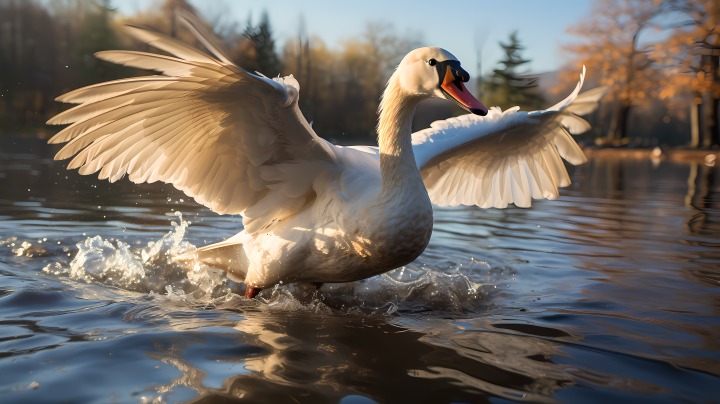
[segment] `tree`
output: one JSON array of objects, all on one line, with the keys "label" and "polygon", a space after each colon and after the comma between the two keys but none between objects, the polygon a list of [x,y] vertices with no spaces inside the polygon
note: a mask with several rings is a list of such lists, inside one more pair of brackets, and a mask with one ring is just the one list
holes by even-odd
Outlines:
[{"label": "tree", "polygon": [[317,37],[303,39],[302,31],[297,40],[287,42],[283,54],[284,75],[293,74],[300,84],[300,108],[319,135],[338,140],[351,137],[363,142],[371,142],[376,140],[375,127],[377,123],[377,114],[378,102],[387,81],[394,69],[405,54],[419,45],[416,34],[397,35],[389,25],[370,23],[360,37],[342,41],[340,49],[330,49]]},{"label": "tree", "polygon": [[265,10],[262,15],[258,26],[254,27],[251,25],[251,21],[248,21],[248,26],[245,32],[245,36],[252,41],[256,52],[255,66],[255,70],[269,77],[274,77],[280,74],[282,70],[282,65],[280,60],[275,51],[275,45],[270,27],[268,14]]},{"label": "tree", "polygon": [[93,54],[100,51],[120,48],[113,16],[115,12],[111,5],[110,0],[104,0],[100,2],[90,2],[84,7],[82,16],[74,38],[75,64],[72,71],[74,73],[76,82],[83,86],[128,76],[128,70],[119,65],[99,60]]},{"label": "tree", "polygon": [[55,62],[58,52],[56,44],[53,20],[47,11],[34,1],[18,2],[20,1],[0,1],[0,25],[3,33],[0,37],[0,93],[0,125],[11,127],[18,125],[40,125],[44,120],[44,116],[53,98],[50,94],[54,89],[55,83],[53,79],[59,67]]},{"label": "tree", "polygon": [[[158,74],[104,62],[93,57],[93,53],[104,50],[125,49],[166,54],[123,33],[122,27],[126,24],[149,26],[201,50],[205,47],[175,16],[178,8],[197,14],[187,0],[168,0],[130,16],[118,16],[108,0],[0,0],[0,27],[4,27],[4,35],[0,35],[0,89],[4,95],[0,100],[0,130],[9,133],[31,129],[46,136],[59,128],[42,126],[47,119],[72,105],[53,102],[57,96],[82,86],[123,77]],[[225,18],[227,14],[221,14],[209,25],[225,46],[231,59],[247,70],[261,72],[269,76],[294,74],[298,79],[301,89],[300,107],[319,134],[331,138],[353,137],[370,144],[375,138],[378,100],[393,69],[406,53],[419,45],[417,34],[397,35],[389,25],[370,24],[362,36],[345,41],[338,49],[329,49],[318,37],[309,37],[303,31],[297,41],[287,41],[282,58],[277,55],[268,16],[264,13],[257,27],[248,21],[247,38],[242,32],[239,21]]]},{"label": "tree", "polygon": [[499,43],[506,55],[504,59],[499,62],[505,66],[503,69],[494,69],[494,74],[483,82],[483,94],[489,105],[495,105],[505,109],[517,106],[533,109],[539,108],[544,101],[543,97],[536,89],[538,79],[536,75],[520,74],[517,69],[531,61],[521,57],[521,51],[525,49],[521,44],[517,36],[517,32],[513,32],[509,38],[509,43]]},{"label": "tree", "polygon": [[633,106],[649,104],[650,100],[658,97],[658,83],[660,79],[658,70],[649,56],[653,50],[653,45],[642,45],[639,40],[641,35],[646,29],[654,27],[652,20],[666,11],[666,3],[656,0],[596,0],[590,18],[569,28],[566,32],[582,39],[582,42],[564,46],[563,49],[576,57],[570,69],[563,71],[559,79],[564,83],[554,89],[556,92],[564,89],[566,83],[574,83],[577,79],[577,73],[583,65],[588,67],[588,79],[597,79],[602,84],[610,86],[611,90],[605,98],[605,102],[614,102],[614,111],[607,133],[609,139],[623,139],[627,137],[629,115]]},{"label": "tree", "polygon": [[717,111],[720,106],[720,4],[713,0],[669,0],[668,6],[670,10],[683,14],[687,19],[674,24],[673,31],[668,40],[657,44],[653,56],[664,64],[666,77],[660,83],[664,86],[659,96],[672,108],[683,110],[690,104],[692,141],[691,147],[707,147],[720,145],[720,118]]},{"label": "tree", "polygon": [[300,99],[299,104],[302,113],[309,122],[314,122],[313,96],[312,93],[312,71],[313,67],[312,62],[312,56],[310,40],[306,32],[304,19],[301,16],[298,33],[296,40],[287,42],[284,51],[283,59],[284,75],[290,74],[294,75],[302,90],[302,95]]}]

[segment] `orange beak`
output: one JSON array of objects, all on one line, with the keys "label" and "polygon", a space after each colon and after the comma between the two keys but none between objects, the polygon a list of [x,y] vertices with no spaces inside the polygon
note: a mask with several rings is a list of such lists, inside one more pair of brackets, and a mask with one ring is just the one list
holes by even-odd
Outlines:
[{"label": "orange beak", "polygon": [[455,78],[450,66],[446,66],[446,71],[441,85],[441,89],[446,96],[454,101],[462,108],[474,114],[482,116],[487,115],[488,111],[487,107],[470,93],[465,86],[462,80]]}]

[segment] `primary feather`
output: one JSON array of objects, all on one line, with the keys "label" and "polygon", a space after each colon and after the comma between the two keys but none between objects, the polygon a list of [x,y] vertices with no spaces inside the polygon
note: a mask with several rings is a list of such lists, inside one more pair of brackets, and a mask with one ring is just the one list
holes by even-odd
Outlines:
[{"label": "primary feather", "polygon": [[[56,159],[66,159],[78,153],[68,168],[79,168],[82,175],[100,171],[100,177],[116,181],[126,174],[135,183],[160,181],[171,183],[204,205],[219,213],[241,214],[262,200],[267,211],[297,205],[311,191],[310,184],[294,182],[292,187],[277,187],[279,181],[263,179],[263,168],[293,163],[294,170],[309,179],[317,175],[317,165],[308,163],[313,161],[334,162],[334,156],[327,143],[317,136],[303,117],[297,106],[299,87],[292,77],[272,80],[249,73],[226,61],[220,61],[161,33],[130,25],[127,32],[140,40],[174,55],[174,57],[131,51],[100,51],[96,56],[109,62],[160,72],[165,75],[118,80],[86,87],[58,97],[59,101],[82,104],[53,117],[48,124],[73,124],[52,138],[51,143],[69,143],[56,155]],[[246,227],[268,230],[273,220],[257,215],[246,215]]]},{"label": "primary feather", "polygon": [[419,168],[433,204],[442,206],[475,205],[485,207],[506,208],[511,202],[520,207],[529,207],[532,199],[555,199],[559,196],[558,188],[568,186],[570,180],[561,158],[574,165],[586,163],[586,157],[570,135],[582,133],[591,128],[588,122],[578,116],[587,114],[597,109],[599,99],[606,93],[606,88],[598,88],[579,95],[584,79],[584,69],[575,90],[564,100],[552,107],[542,111],[520,111],[517,107],[504,111],[493,107],[485,117],[470,114],[433,123],[430,128],[413,134],[413,148]]}]

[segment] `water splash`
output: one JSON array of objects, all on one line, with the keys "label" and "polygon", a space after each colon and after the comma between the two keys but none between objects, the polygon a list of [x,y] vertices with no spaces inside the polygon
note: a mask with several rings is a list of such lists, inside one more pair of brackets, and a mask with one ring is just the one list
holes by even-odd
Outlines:
[{"label": "water splash", "polygon": [[150,241],[144,248],[133,248],[125,242],[114,239],[104,239],[100,236],[89,237],[77,244],[77,253],[69,264],[55,262],[43,268],[44,272],[56,275],[67,274],[71,279],[111,286],[129,291],[156,295],[163,294],[172,294],[173,290],[187,295],[192,301],[201,302],[211,300],[228,293],[225,276],[222,271],[196,263],[191,269],[172,263],[172,258],[194,250],[195,246],[182,239],[190,222],[184,221],[180,212],[174,212],[179,222],[172,221],[173,229],[157,241]]},{"label": "water splash", "polygon": [[278,285],[261,293],[258,298],[264,303],[260,309],[288,311],[296,310],[314,312],[324,314],[344,314],[364,316],[381,316],[411,314],[425,312],[449,312],[458,313],[482,311],[487,309],[492,286],[475,283],[467,276],[459,271],[459,266],[445,272],[426,266],[422,267],[405,266],[381,275],[358,281],[343,283],[327,283],[318,288],[308,284]]},{"label": "water splash", "polygon": [[[173,258],[195,250],[196,246],[183,239],[190,222],[183,220],[181,212],[174,212],[179,221],[172,221],[173,229],[157,241],[150,241],[145,247],[137,248],[117,239],[105,239],[100,236],[89,237],[76,244],[76,254],[70,263],[54,262],[44,268],[44,272],[88,283],[99,284],[127,291],[145,294],[147,298],[162,303],[196,306],[205,305],[228,308],[228,304],[238,304],[244,291],[242,285],[228,280],[223,272],[203,263],[191,261],[173,262]],[[477,275],[490,269],[487,263],[473,259],[469,266],[457,265],[442,270],[429,266],[405,266],[381,275],[356,282],[325,284],[318,288],[309,284],[277,285],[262,292],[253,304],[263,310],[295,311],[357,315],[386,316],[438,311],[443,312],[474,312],[485,310],[493,286],[479,283]],[[461,272],[461,267],[472,274],[472,278]],[[21,248],[28,249],[23,242]]]}]

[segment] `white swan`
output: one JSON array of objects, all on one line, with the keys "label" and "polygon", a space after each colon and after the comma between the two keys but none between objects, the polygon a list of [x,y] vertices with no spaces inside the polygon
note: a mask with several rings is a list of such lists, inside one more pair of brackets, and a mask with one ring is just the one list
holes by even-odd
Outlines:
[{"label": "white swan", "polygon": [[[433,227],[432,203],[440,205],[476,205],[484,207],[529,206],[531,197],[554,199],[570,181],[560,156],[574,164],[586,162],[585,156],[565,129],[575,133],[589,129],[587,122],[575,115],[593,111],[602,92],[594,90],[578,97],[585,72],[573,94],[549,110],[533,112],[488,110],[468,92],[463,83],[470,78],[453,55],[440,48],[420,48],[409,53],[394,72],[382,97],[378,127],[379,147],[336,147],[317,136],[298,109],[299,84],[292,76],[270,79],[248,73],[231,62],[212,35],[196,17],[184,12],[181,18],[217,59],[163,34],[138,27],[128,27],[128,31],[137,38],[176,57],[129,51],[102,51],[95,55],[105,61],[162,72],[164,76],[139,77],[102,83],[80,89],[61,96],[56,100],[81,104],[50,119],[49,124],[74,123],[54,136],[49,143],[67,143],[54,159],[65,159],[77,154],[67,169],[80,168],[81,175],[94,173],[113,182],[127,174],[134,183],[162,181],[171,184],[219,214],[242,214],[245,230],[224,242],[198,249],[192,256],[225,269],[231,278],[247,283],[247,298],[278,282],[341,282],[368,278],[411,262],[425,250]],[[416,105],[429,97],[447,98],[475,114],[433,123],[432,128],[411,134],[411,124]]]}]

